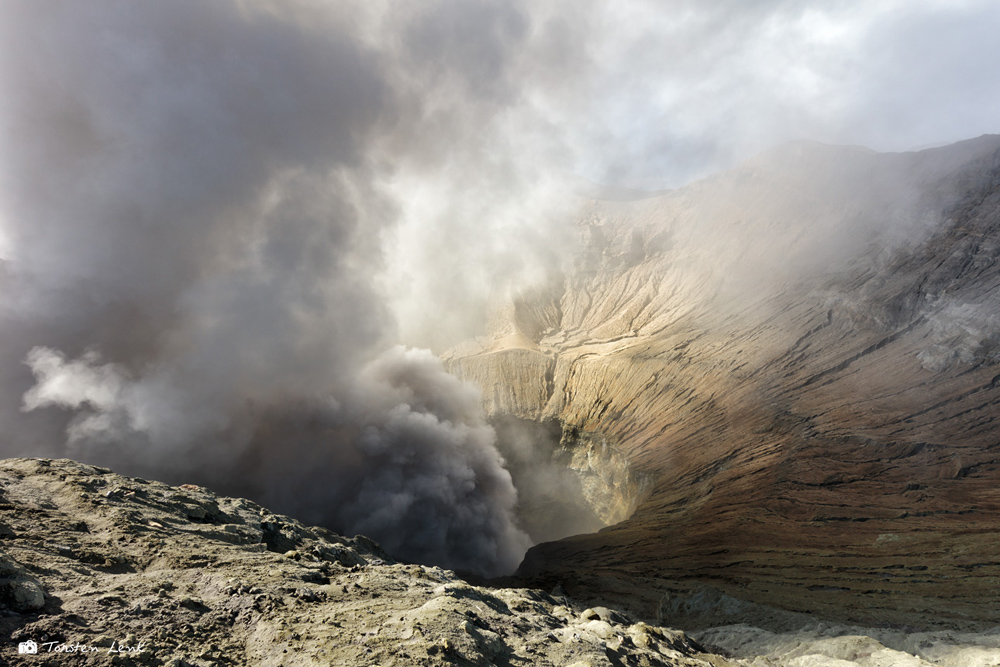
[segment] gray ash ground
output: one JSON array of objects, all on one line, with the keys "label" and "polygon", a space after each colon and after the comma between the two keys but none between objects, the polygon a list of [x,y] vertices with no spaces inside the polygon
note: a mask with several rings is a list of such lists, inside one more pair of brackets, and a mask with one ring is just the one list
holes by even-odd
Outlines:
[{"label": "gray ash ground", "polygon": [[[118,475],[108,470],[71,461],[20,458],[0,461],[0,665],[161,665],[171,667],[229,665],[571,665],[575,667],[681,665],[706,667],[739,664],[705,650],[681,632],[636,622],[602,606],[588,609],[568,598],[537,590],[475,586],[444,569],[396,562],[365,537],[347,538],[273,513],[245,499],[221,497],[202,487],[176,486]],[[19,645],[30,641],[39,647],[36,654],[19,654]]]}]

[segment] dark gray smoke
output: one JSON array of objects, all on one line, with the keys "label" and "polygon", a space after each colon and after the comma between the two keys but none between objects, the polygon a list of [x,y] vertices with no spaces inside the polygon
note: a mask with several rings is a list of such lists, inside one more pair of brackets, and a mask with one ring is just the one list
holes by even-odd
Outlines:
[{"label": "dark gray smoke", "polygon": [[[273,507],[285,508],[307,522],[334,526],[347,531],[377,536],[389,551],[417,560],[486,573],[510,571],[531,543],[515,522],[517,494],[496,446],[496,432],[484,419],[478,392],[445,372],[440,360],[427,351],[409,350],[394,346],[362,369],[345,391],[310,396],[285,390],[283,396],[260,402],[234,387],[212,389],[247,401],[246,407],[210,408],[200,412],[178,391],[191,389],[188,378],[145,376],[132,380],[122,366],[101,363],[92,352],[72,362],[50,348],[35,347],[26,359],[38,382],[24,397],[25,410],[57,405],[75,411],[67,429],[70,450],[84,459],[106,460],[108,453],[134,467],[204,479],[235,493],[248,494]],[[200,473],[196,467],[207,463],[213,470]],[[124,445],[134,451],[109,450]]]}]

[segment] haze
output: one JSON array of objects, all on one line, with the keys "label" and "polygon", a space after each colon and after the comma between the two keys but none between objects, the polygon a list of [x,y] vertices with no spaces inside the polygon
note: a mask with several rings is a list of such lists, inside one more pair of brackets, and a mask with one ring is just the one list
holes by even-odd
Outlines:
[{"label": "haze", "polygon": [[514,515],[517,495],[473,390],[446,374],[433,354],[398,345],[442,350],[484,329],[490,293],[532,286],[556,269],[575,245],[572,222],[582,181],[649,190],[676,187],[788,140],[803,139],[897,151],[997,132],[1000,6],[990,2],[627,2],[169,2],[7,2],[0,5],[0,434],[2,455],[66,456],[170,481],[195,480],[251,496],[310,521],[371,534],[404,557],[489,573],[512,570],[529,542]]}]

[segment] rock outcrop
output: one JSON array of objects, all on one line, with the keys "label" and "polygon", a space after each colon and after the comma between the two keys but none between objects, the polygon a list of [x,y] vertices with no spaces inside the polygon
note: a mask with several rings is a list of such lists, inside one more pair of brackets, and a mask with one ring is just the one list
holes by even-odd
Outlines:
[{"label": "rock outcrop", "polygon": [[[647,577],[689,588],[707,584],[740,599],[852,622],[973,627],[996,623],[996,532],[1000,518],[1000,137],[988,136],[919,153],[879,154],[866,149],[794,143],[764,154],[739,168],[657,197],[636,201],[590,201],[580,223],[581,248],[560,282],[529,294],[512,295],[499,333],[451,352],[450,369],[486,388],[488,409],[529,419],[555,419],[567,430],[603,434],[625,457],[635,476],[648,480],[629,519],[603,531],[539,545],[529,552],[519,574],[576,593],[615,576],[624,581]],[[651,609],[660,603],[653,585],[645,603]]]},{"label": "rock outcrop", "polygon": [[[524,589],[493,589],[471,585],[449,570],[395,562],[366,537],[345,538],[270,512],[248,500],[218,496],[202,486],[175,486],[117,475],[107,470],[66,460],[11,459],[0,462],[0,635],[0,664],[197,666],[390,665],[650,665],[706,667],[737,664],[707,652],[681,632],[633,621],[605,607],[588,609],[562,595]],[[37,653],[18,653],[20,645]]]}]

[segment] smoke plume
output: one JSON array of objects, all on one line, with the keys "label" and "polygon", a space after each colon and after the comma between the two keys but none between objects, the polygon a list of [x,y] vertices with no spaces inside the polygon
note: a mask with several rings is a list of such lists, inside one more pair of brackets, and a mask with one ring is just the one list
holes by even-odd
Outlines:
[{"label": "smoke plume", "polygon": [[6,8],[3,121],[14,130],[5,135],[3,182],[4,239],[0,397],[4,455],[67,455],[144,475],[201,482],[255,498],[310,521],[374,536],[401,557],[491,574],[513,569],[529,543],[513,517],[517,495],[474,391],[447,374],[431,354],[394,347],[393,323],[376,278],[385,271],[384,237],[398,221],[398,204],[380,187],[379,141],[391,142],[406,95],[386,72],[383,57],[329,18],[323,29],[307,29],[259,5],[183,2],[141,7],[127,2],[16,4]]}]

